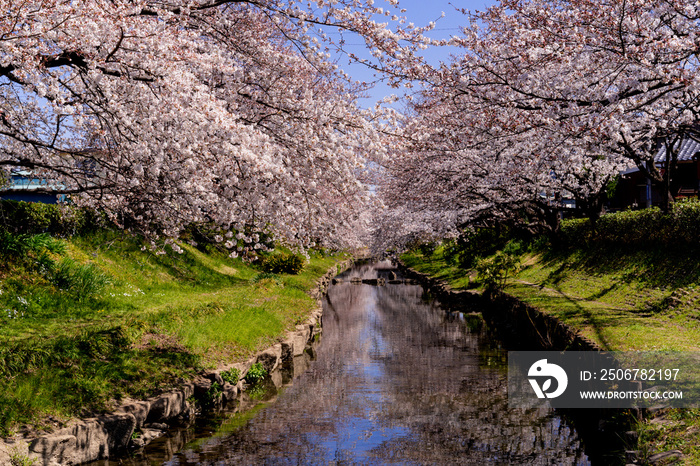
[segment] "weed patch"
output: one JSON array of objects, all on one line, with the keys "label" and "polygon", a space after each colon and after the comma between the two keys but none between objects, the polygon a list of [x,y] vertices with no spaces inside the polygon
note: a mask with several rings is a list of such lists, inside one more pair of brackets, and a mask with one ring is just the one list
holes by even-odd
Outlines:
[{"label": "weed patch", "polygon": [[223,380],[229,384],[236,385],[239,381],[240,377],[240,373],[239,369],[233,368],[226,371],[222,371],[220,374]]},{"label": "weed patch", "polygon": [[267,370],[263,367],[262,363],[254,363],[248,371],[245,377],[246,382],[252,385],[255,385],[262,381],[267,375]]},{"label": "weed patch", "polygon": [[281,253],[277,254],[273,254],[265,256],[261,259],[261,266],[266,272],[275,274],[282,273],[295,275],[301,272],[304,266],[304,259],[299,255],[288,253]]},{"label": "weed patch", "polygon": [[9,449],[10,457],[10,466],[32,466],[36,465],[36,460],[30,457],[23,453],[16,447]]}]

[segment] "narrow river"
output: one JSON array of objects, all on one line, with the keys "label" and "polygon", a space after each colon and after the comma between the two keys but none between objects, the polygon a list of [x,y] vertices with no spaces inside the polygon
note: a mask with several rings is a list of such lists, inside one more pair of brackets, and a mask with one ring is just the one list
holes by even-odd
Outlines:
[{"label": "narrow river", "polygon": [[301,375],[276,395],[274,400],[245,415],[237,415],[215,426],[210,425],[208,436],[193,440],[178,453],[156,451],[137,464],[193,465],[274,464],[407,464],[590,465],[584,444],[570,423],[554,411],[509,409],[507,403],[506,352],[476,318],[446,311],[424,296],[421,286],[401,284],[378,286],[350,283],[352,277],[372,278],[389,276],[388,263],[357,266],[341,276],[343,282],[330,287],[324,306],[322,337],[315,348],[315,358]]}]

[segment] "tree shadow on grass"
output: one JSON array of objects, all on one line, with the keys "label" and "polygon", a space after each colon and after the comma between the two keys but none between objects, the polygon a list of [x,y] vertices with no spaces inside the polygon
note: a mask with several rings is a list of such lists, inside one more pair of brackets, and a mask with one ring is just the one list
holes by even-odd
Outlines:
[{"label": "tree shadow on grass", "polygon": [[[610,325],[607,321],[612,316],[608,315],[606,319],[601,319],[601,315],[592,311],[581,304],[584,299],[577,299],[567,295],[557,288],[546,288],[547,291],[556,293],[556,296],[546,298],[539,294],[545,289],[537,284],[525,283],[521,285],[513,285],[517,288],[521,286],[533,289],[537,289],[537,294],[534,296],[535,300],[522,297],[532,305],[541,310],[552,315],[567,324],[576,327],[584,326],[592,328],[595,335],[596,342],[605,350],[610,350],[610,343],[604,335],[604,329]],[[526,291],[525,294],[532,298],[534,297]],[[536,302],[541,299],[544,302]]]},{"label": "tree shadow on grass", "polygon": [[564,294],[557,290],[560,294],[561,298],[567,302],[571,310],[562,312],[560,316],[567,320],[571,319],[575,317],[584,318],[583,324],[591,327],[595,335],[595,341],[599,343],[604,350],[611,350],[610,344],[607,340],[603,332],[604,328],[597,315],[593,314],[590,310],[581,305],[580,302]]},{"label": "tree shadow on grass", "polygon": [[615,290],[619,287],[619,283],[614,283],[607,287],[602,289],[594,293],[588,297],[588,299],[593,300],[597,300],[601,298],[611,292]]},{"label": "tree shadow on grass", "polygon": [[693,245],[656,245],[651,244],[642,246],[594,246],[569,249],[549,250],[542,255],[543,264],[556,268],[546,280],[550,283],[557,284],[564,278],[568,270],[580,270],[591,276],[614,275],[624,282],[636,281],[645,285],[658,288],[678,289],[700,282],[700,262],[697,258],[700,254],[700,247]]}]

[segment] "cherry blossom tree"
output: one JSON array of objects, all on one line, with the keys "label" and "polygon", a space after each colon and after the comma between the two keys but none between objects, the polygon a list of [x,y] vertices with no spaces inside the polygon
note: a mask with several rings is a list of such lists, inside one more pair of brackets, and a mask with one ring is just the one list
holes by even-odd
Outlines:
[{"label": "cherry blossom tree", "polygon": [[508,90],[507,97],[499,100],[501,104],[513,106],[528,117],[531,125],[538,124],[569,139],[601,148],[597,151],[609,158],[622,157],[632,162],[667,194],[675,156],[668,157],[670,164],[662,174],[652,161],[661,140],[673,146],[673,139],[694,131],[698,110],[698,40],[700,9],[697,3],[671,0],[640,1],[636,0],[616,0],[604,3],[589,1],[536,1],[506,1],[484,13],[472,17],[489,24],[484,35],[473,24],[462,45],[476,51],[470,56],[471,64],[482,73],[481,83],[493,83],[491,90]]},{"label": "cherry blossom tree", "polygon": [[411,56],[411,44],[420,44],[420,29],[400,27],[393,32],[373,19],[391,13],[366,2],[343,0],[307,2],[270,0],[250,1],[201,0],[160,2],[151,0],[27,1],[1,0],[0,17],[0,170],[25,169],[48,181],[48,192],[68,194],[74,202],[106,210],[118,223],[151,235],[174,237],[190,222],[212,221],[224,228],[266,231],[291,244],[304,247],[319,243],[339,245],[357,242],[363,212],[372,202],[361,174],[367,161],[382,155],[384,145],[370,114],[356,106],[357,90],[329,59],[324,27],[361,37],[382,61],[374,66],[388,68],[396,61]]},{"label": "cherry blossom tree", "polygon": [[[383,194],[389,212],[380,231],[390,231],[399,211],[405,219],[404,236],[457,234],[461,229],[488,219],[526,219],[556,230],[557,199],[572,196],[591,218],[598,216],[606,186],[625,166],[636,166],[667,194],[675,163],[674,142],[683,136],[696,133],[699,105],[698,50],[700,46],[700,3],[675,0],[610,0],[605,2],[584,0],[504,0],[483,12],[467,13],[464,34],[450,42],[465,51],[444,66],[422,74],[427,89],[413,99],[412,113],[398,132],[395,145],[404,151],[386,165],[387,181]],[[669,148],[666,169],[659,170],[652,160],[663,142]]]}]

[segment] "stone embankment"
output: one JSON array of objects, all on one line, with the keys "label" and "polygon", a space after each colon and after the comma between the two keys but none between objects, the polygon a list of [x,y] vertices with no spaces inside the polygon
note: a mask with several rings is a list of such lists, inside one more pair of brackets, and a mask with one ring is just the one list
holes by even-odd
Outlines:
[{"label": "stone embankment", "polygon": [[[335,276],[352,265],[353,260],[347,260],[333,267],[317,281],[318,285],[311,293],[318,305],[307,320],[288,333],[284,340],[260,352],[246,361],[233,364],[200,374],[195,380],[181,383],[170,391],[147,400],[132,401],[122,405],[113,413],[75,421],[68,426],[54,432],[13,444],[0,445],[0,464],[13,464],[12,457],[33,460],[38,464],[49,466],[75,465],[110,458],[114,458],[130,450],[141,448],[154,439],[164,435],[171,425],[181,425],[192,420],[196,415],[195,406],[209,400],[212,388],[216,383],[220,389],[219,402],[228,404],[238,400],[245,390],[244,378],[253,364],[260,363],[272,377],[276,386],[281,386],[282,376],[276,369],[285,364],[294,364],[294,359],[301,356],[320,330],[322,309],[320,299]],[[238,370],[239,378],[237,385],[225,382],[221,374],[234,368]]]}]

